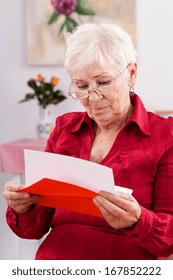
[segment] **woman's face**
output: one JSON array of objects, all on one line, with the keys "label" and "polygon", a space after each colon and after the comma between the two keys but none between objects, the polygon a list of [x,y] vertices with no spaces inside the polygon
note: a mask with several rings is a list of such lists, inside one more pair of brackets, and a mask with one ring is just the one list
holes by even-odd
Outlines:
[{"label": "woman's face", "polygon": [[[110,126],[120,121],[125,117],[131,106],[129,94],[129,86],[133,87],[135,82],[136,74],[136,64],[130,64],[125,70],[122,75],[118,70],[113,68],[109,63],[105,63],[105,65],[91,65],[86,72],[82,72],[73,71],[72,76],[73,81],[76,87],[80,89],[88,89],[91,95],[84,99],[80,100],[81,103],[86,110],[90,118],[92,118],[99,125],[106,126]],[[113,87],[113,91],[111,87],[111,93],[104,95],[99,94],[93,90],[99,88],[108,84],[115,84],[118,80],[117,86]]]}]

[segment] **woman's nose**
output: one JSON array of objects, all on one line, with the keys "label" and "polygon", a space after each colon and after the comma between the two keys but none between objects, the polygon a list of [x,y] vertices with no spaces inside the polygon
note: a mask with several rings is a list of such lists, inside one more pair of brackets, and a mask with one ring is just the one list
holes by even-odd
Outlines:
[{"label": "woman's nose", "polygon": [[90,96],[89,94],[89,100],[95,102],[103,98],[103,96],[99,93],[98,93],[96,89],[93,89],[89,90],[89,92]]}]

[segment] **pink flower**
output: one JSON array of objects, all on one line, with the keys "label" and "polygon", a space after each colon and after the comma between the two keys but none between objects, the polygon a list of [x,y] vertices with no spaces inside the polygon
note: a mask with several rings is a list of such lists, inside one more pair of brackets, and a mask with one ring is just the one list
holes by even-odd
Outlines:
[{"label": "pink flower", "polygon": [[75,8],[77,4],[77,0],[51,0],[51,2],[55,11],[58,13],[62,14],[66,16],[70,15],[75,9]]}]

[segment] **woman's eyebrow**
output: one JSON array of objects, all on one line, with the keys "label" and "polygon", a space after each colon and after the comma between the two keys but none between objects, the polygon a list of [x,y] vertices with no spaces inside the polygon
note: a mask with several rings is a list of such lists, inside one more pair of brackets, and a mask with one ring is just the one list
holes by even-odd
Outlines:
[{"label": "woman's eyebrow", "polygon": [[107,72],[103,72],[97,75],[93,76],[93,78],[96,78],[106,75],[108,76],[110,74]]},{"label": "woman's eyebrow", "polygon": [[73,81],[85,82],[85,80],[79,79],[73,79]]},{"label": "woman's eyebrow", "polygon": [[[111,75],[107,72],[102,72],[104,73],[101,73],[92,77],[92,78],[96,78],[104,76],[108,76]],[[73,81],[80,81],[85,82],[85,80],[81,79],[74,78]]]}]

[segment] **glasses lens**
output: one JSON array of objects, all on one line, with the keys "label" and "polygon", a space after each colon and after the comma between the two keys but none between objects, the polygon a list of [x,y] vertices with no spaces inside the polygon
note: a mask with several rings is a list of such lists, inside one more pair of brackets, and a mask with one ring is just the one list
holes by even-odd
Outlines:
[{"label": "glasses lens", "polygon": [[103,86],[104,85],[100,86],[99,86],[96,91],[102,95],[111,94],[113,91],[114,87],[111,85],[107,85]]},{"label": "glasses lens", "polygon": [[87,91],[80,91],[82,92],[78,91],[74,91],[76,92],[70,92],[71,96],[75,99],[83,99],[89,96],[89,95]]},{"label": "glasses lens", "polygon": [[76,87],[72,81],[70,88],[69,93],[70,97],[71,96],[75,99],[83,99],[89,96],[88,91],[84,89],[85,90],[80,90],[77,86]]}]

